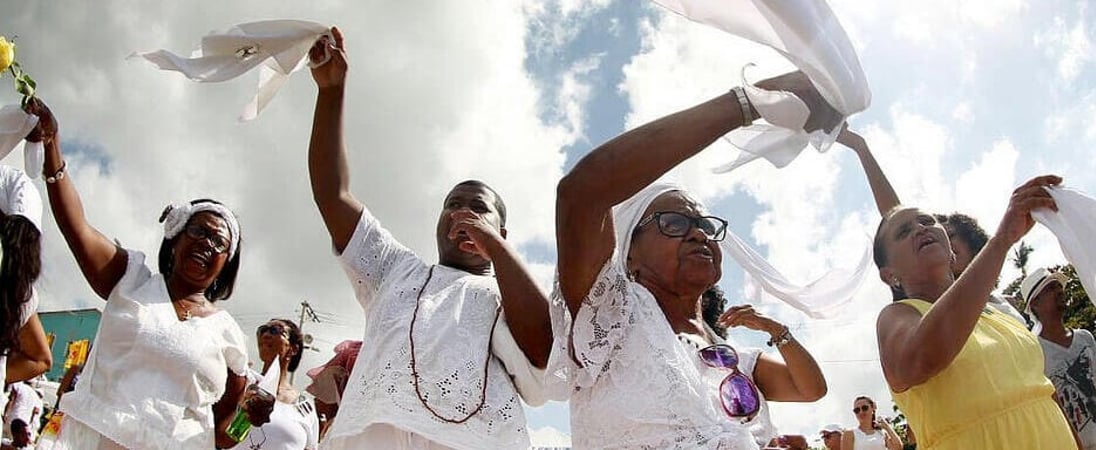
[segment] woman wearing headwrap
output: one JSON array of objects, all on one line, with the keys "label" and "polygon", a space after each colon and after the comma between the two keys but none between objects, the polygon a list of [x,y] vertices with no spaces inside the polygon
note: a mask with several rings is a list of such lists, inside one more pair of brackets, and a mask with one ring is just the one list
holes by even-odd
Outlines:
[{"label": "woman wearing headwrap", "polygon": [[[0,166],[0,385],[27,380],[47,371],[50,367],[52,360],[47,340],[37,314],[38,299],[33,287],[40,273],[41,263],[41,225],[42,207],[40,195],[28,177],[20,170],[7,166]],[[2,399],[6,405],[6,394]]]},{"label": "woman wearing headwrap", "polygon": [[906,415],[921,448],[938,450],[953,449],[1065,449],[1077,446],[1063,414],[1054,400],[1054,387],[1043,373],[1043,357],[1038,339],[1020,323],[986,304],[1011,247],[1033,228],[1032,209],[1058,207],[1045,188],[1061,183],[1058,176],[1043,176],[1032,179],[1014,191],[997,231],[957,280],[951,270],[954,256],[944,227],[932,215],[911,207],[898,207],[884,215],[875,238],[874,254],[881,280],[890,286],[894,301],[882,310],[877,321],[877,336],[883,372],[896,404]]},{"label": "woman wearing headwrap", "polygon": [[[654,181],[731,130],[748,124],[758,115],[739,88],[698,106],[667,116],[616,137],[585,156],[559,184],[557,206],[558,285],[552,313],[558,344],[548,371],[552,377],[563,371],[569,377],[572,437],[575,448],[717,448],[754,449],[773,438],[764,400],[810,402],[822,397],[827,389],[822,373],[810,354],[792,337],[787,327],[747,306],[732,306],[719,321],[727,327],[743,327],[768,333],[783,359],[728,345],[703,321],[701,296],[721,279],[722,251],[716,243],[726,235],[726,220],[710,216],[702,206],[679,187]],[[758,83],[763,89],[792,91],[812,109],[805,130],[819,129],[836,118],[803,74],[792,73]]]},{"label": "woman wearing headwrap", "polygon": [[[230,297],[240,265],[240,230],[234,213],[218,202],[205,199],[168,207],[160,218],[164,225],[164,237],[158,253],[158,274],[146,266],[144,253],[120,247],[87,223],[77,190],[67,173],[61,154],[56,122],[45,104],[35,101],[30,110],[41,118],[38,125],[46,150],[44,172],[52,213],[81,270],[94,292],[106,301],[97,335],[76,390],[64,396],[59,409],[65,414],[54,449],[202,449],[230,447],[236,443],[225,433],[245,389],[247,362],[245,338],[234,319],[214,303]],[[243,401],[254,423],[263,423],[272,403]]]}]

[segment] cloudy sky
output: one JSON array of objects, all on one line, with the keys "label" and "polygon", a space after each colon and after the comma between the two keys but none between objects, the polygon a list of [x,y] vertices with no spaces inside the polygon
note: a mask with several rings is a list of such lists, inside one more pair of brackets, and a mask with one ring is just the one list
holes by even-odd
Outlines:
[{"label": "cloudy sky", "polygon": [[[738,84],[742,65],[757,62],[759,75],[778,73],[789,66],[771,51],[673,16],[645,1],[626,0],[326,2],[260,1],[145,2],[106,0],[95,2],[4,2],[0,35],[18,36],[18,57],[58,116],[70,173],[82,194],[90,223],[128,247],[154,253],[162,233],[156,221],[165,204],[203,197],[219,198],[237,210],[244,232],[244,260],[236,295],[225,304],[246,331],[270,317],[297,317],[299,301],[309,300],[324,320],[306,325],[322,351],[308,354],[302,368],[320,364],[338,341],[360,337],[361,313],[336,262],[309,191],[305,161],[316,87],[306,73],[297,74],[256,121],[240,124],[234,119],[254,92],[255,74],[222,84],[198,84],[125,57],[133,51],[165,49],[187,54],[206,32],[260,19],[295,18],[340,26],[346,36],[351,68],[346,116],[354,191],[398,238],[429,260],[435,258],[433,229],[443,195],[452,184],[466,178],[482,178],[502,193],[510,208],[510,236],[547,286],[554,266],[553,212],[555,183],[585,152],[624,130],[717,95]],[[873,106],[850,121],[867,139],[903,201],[937,211],[970,213],[992,232],[1014,186],[1039,173],[1058,173],[1079,190],[1096,193],[1096,84],[1091,60],[1094,13],[1085,1],[1008,0],[893,2],[834,0],[832,7],[852,38],[873,91]],[[838,146],[823,155],[810,150],[782,171],[758,161],[728,175],[711,175],[708,168],[732,159],[735,151],[722,141],[678,169],[675,176],[791,277],[803,280],[854,263],[879,219],[854,153]],[[765,302],[759,308],[787,323],[821,363],[831,387],[825,399],[811,405],[774,405],[774,419],[782,432],[813,434],[825,423],[853,424],[852,398],[868,393],[889,409],[890,401],[878,367],[873,318],[890,297],[873,274],[843,315],[831,320],[811,320],[777,303]],[[45,311],[100,304],[79,273],[51,218],[46,219],[45,272],[39,285]],[[553,404],[530,412],[531,426],[544,435],[569,432],[566,404]],[[1052,235],[1038,228],[1027,240],[1035,246],[1034,265],[1063,262]],[[722,284],[732,299],[742,298],[741,271],[728,265]],[[764,341],[755,332],[734,331],[735,338],[755,345]],[[7,87],[0,94],[3,104],[19,101]],[[18,151],[1,163],[22,166]]]}]

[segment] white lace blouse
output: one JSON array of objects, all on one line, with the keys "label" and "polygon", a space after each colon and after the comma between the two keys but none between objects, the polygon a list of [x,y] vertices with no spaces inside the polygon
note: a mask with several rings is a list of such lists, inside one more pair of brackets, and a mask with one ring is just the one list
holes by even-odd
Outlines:
[{"label": "white lace blouse", "polygon": [[[321,447],[330,449],[386,448],[392,446],[369,438],[385,433],[367,433],[367,428],[390,425],[448,447],[474,449],[508,449],[529,447],[526,423],[518,391],[528,404],[543,404],[542,374],[529,363],[506,327],[505,316],[498,316],[500,300],[496,280],[436,264],[431,279],[426,283],[431,267],[392,237],[366,209],[355,232],[340,258],[365,314],[366,325],[361,350],[346,387],[340,409]],[[462,424],[441,421],[425,408],[412,381],[409,329],[420,289],[422,302],[414,328],[415,355],[422,398],[442,417],[460,420],[477,407],[486,381],[486,394],[482,409]],[[484,364],[489,359],[485,381]]]},{"label": "white lace blouse", "polygon": [[235,320],[224,310],[209,316],[180,321],[171,302],[163,276],[153,272],[144,264],[145,254],[130,249],[125,273],[110,295],[103,311],[97,336],[76,389],[62,398],[61,407],[66,420],[76,420],[109,439],[127,448],[162,449],[208,449],[214,447],[215,435],[212,407],[223,395],[229,370],[239,375],[246,375],[247,359],[244,336]]},{"label": "white lace blouse", "polygon": [[[594,448],[693,449],[697,448],[756,449],[760,439],[768,440],[772,431],[763,396],[761,412],[748,424],[732,418],[723,411],[717,394],[719,384],[730,371],[706,367],[698,358],[697,351],[703,344],[676,336],[652,294],[639,284],[628,280],[622,264],[614,257],[602,269],[573,322],[557,287],[551,310],[556,339],[549,365],[548,383],[551,390],[570,389],[571,430],[574,449]],[[760,350],[736,347],[740,359],[739,370],[751,378]],[[571,359],[570,347],[580,366]],[[568,344],[568,329],[574,339]]]}]

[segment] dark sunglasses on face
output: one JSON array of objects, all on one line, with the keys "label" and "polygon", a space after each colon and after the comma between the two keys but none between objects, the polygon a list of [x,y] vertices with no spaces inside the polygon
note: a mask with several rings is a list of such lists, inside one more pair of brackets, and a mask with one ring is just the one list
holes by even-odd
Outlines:
[{"label": "dark sunglasses on face", "polygon": [[870,405],[862,405],[859,407],[854,407],[853,410],[854,414],[858,414],[861,412],[866,412],[870,410]]},{"label": "dark sunglasses on face", "polygon": [[227,238],[207,228],[194,224],[186,226],[184,230],[187,236],[194,240],[199,240],[208,239],[215,253],[225,253],[229,248],[230,244]]},{"label": "dark sunglasses on face", "polygon": [[692,217],[681,213],[669,211],[655,212],[641,221],[636,225],[637,230],[654,221],[657,225],[659,232],[665,236],[677,238],[686,236],[694,226],[701,231],[710,240],[718,242],[725,238],[727,221],[719,217],[711,216]]},{"label": "dark sunglasses on face", "polygon": [[268,323],[259,326],[257,329],[257,335],[261,336],[264,334],[271,334],[280,336],[289,340],[289,329],[285,325],[278,323]]}]

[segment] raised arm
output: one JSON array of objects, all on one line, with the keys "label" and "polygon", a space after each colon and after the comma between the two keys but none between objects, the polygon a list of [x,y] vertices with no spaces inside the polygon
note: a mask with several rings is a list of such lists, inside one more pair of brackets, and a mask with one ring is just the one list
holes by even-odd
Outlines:
[{"label": "raised arm", "polygon": [[332,31],[334,39],[323,37],[311,48],[309,56],[311,61],[318,62],[325,58],[325,53],[330,55],[330,60],[311,71],[318,88],[308,159],[309,173],[314,199],[337,252],[341,253],[352,236],[363,210],[363,206],[350,192],[350,177],[343,134],[343,111],[346,75],[348,68],[342,33],[333,26]]},{"label": "raised arm", "polygon": [[720,318],[720,322],[728,327],[743,327],[768,333],[770,337],[770,342],[777,342],[786,337],[788,341],[778,346],[782,359],[765,354],[760,355],[754,369],[754,379],[759,388],[768,400],[787,402],[812,402],[821,398],[827,393],[828,389],[823,373],[811,354],[791,334],[786,326],[758,312],[750,305],[731,306]]},{"label": "raised arm", "polygon": [[[557,188],[557,247],[560,289],[572,314],[576,312],[599,272],[615,247],[611,208],[630,197],[680,163],[704,149],[721,136],[741,126],[745,119],[735,94],[727,93],[696,106],[661,118],[618,136],[590,152],[561,180]],[[805,75],[795,72],[758,83],[759,87],[789,91],[803,99],[812,110],[805,128],[812,131],[833,120],[834,113],[813,88]]]},{"label": "raised arm", "polygon": [[[48,107],[38,99],[34,99],[28,107],[28,112],[39,116],[39,124],[26,139],[35,142],[42,141],[45,148],[45,159],[43,169],[51,210],[59,228],[75,258],[84,276],[96,294],[103,299],[107,298],[124,273],[127,261],[127,254],[87,222],[79,195],[68,173],[66,164],[61,153],[57,122]],[[52,177],[56,182],[49,182]]]},{"label": "raised arm", "polygon": [[896,303],[885,307],[877,320],[877,332],[881,361],[885,377],[893,390],[901,392],[926,381],[948,367],[966,343],[995,285],[1010,248],[1032,228],[1034,221],[1030,213],[1033,209],[1042,208],[1056,209],[1056,204],[1043,187],[1061,183],[1061,178],[1056,176],[1041,176],[1028,181],[1013,192],[1008,208],[995,234],[963,273],[935,302],[933,307],[922,317],[912,307]]},{"label": "raised arm", "polygon": [[889,181],[878,164],[866,142],[860,135],[850,130],[846,126],[838,136],[837,141],[853,150],[857,155],[867,178],[878,209],[882,216],[900,204],[900,200]]}]

